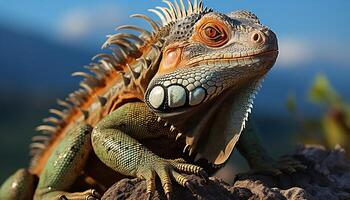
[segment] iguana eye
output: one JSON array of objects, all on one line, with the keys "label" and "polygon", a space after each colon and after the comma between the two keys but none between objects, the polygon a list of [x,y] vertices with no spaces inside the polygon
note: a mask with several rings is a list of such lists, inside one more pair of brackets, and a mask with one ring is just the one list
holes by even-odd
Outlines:
[{"label": "iguana eye", "polygon": [[197,30],[197,35],[195,38],[206,45],[212,47],[219,47],[225,45],[228,40],[228,35],[226,30],[227,28],[224,24],[217,22],[211,22],[213,21],[201,24]]},{"label": "iguana eye", "polygon": [[220,38],[222,35],[215,27],[209,26],[207,27],[206,27],[204,31],[207,37],[214,40],[220,39]]}]

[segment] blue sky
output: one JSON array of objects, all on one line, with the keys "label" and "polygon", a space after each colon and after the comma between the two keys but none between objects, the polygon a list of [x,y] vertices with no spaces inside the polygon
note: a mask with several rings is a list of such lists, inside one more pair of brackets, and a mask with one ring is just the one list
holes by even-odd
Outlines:
[{"label": "blue sky", "polygon": [[[350,29],[349,25],[350,14],[347,10],[350,6],[350,0],[319,0],[315,1],[307,0],[239,0],[204,0],[205,5],[221,12],[228,12],[239,9],[244,9],[252,11],[260,17],[262,22],[270,27],[276,32],[280,39],[281,52],[280,61],[286,65],[297,65],[301,62],[306,62],[320,58],[337,61],[341,64],[350,65],[350,61],[347,59],[350,48]],[[113,33],[113,28],[123,23],[140,23],[130,20],[127,16],[133,13],[148,13],[146,9],[161,5],[165,5],[159,0],[132,0],[128,1],[114,0],[76,0],[72,1],[64,0],[57,1],[47,0],[1,0],[0,5],[0,23],[27,31],[33,32],[56,41],[84,48],[98,48],[105,39],[105,35]]]}]

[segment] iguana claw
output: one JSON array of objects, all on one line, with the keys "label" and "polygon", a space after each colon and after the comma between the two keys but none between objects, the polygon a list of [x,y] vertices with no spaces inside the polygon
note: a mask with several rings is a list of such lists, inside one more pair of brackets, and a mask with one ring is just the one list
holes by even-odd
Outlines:
[{"label": "iguana claw", "polygon": [[158,159],[160,160],[155,162],[150,166],[144,166],[144,169],[140,170],[139,174],[142,178],[146,180],[147,194],[147,199],[151,199],[156,189],[155,184],[155,176],[157,175],[160,179],[165,194],[167,199],[171,199],[172,195],[173,195],[172,190],[172,180],[176,181],[180,185],[189,189],[194,194],[194,189],[187,178],[179,173],[180,172],[188,173],[192,173],[200,176],[207,180],[207,175],[205,171],[201,167],[194,165],[181,162],[183,160],[172,160]]},{"label": "iguana claw", "polygon": [[78,199],[76,198],[80,199],[83,198],[87,200],[99,200],[101,199],[101,195],[95,190],[93,189],[80,193],[70,193],[64,194],[59,197],[59,200],[63,200]]}]

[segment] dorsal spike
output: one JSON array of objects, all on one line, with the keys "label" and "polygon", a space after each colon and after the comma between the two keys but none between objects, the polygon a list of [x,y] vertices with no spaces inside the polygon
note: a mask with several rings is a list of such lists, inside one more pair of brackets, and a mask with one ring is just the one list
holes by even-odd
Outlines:
[{"label": "dorsal spike", "polygon": [[164,7],[159,7],[159,6],[155,8],[160,9],[158,10],[162,11],[163,15],[164,16],[166,20],[166,24],[170,23],[172,21],[172,17],[171,14],[170,14],[168,9]]},{"label": "dorsal spike", "polygon": [[141,63],[141,65],[143,69],[147,69],[148,67],[146,60],[144,57],[141,57],[136,60],[140,63]]},{"label": "dorsal spike", "polygon": [[100,81],[94,76],[85,72],[75,72],[71,74],[73,75],[71,76],[81,76],[85,78],[91,82],[93,82],[96,84],[94,85],[99,85]]},{"label": "dorsal spike", "polygon": [[92,86],[99,86],[100,84],[100,80],[99,80],[94,76],[90,74],[83,72],[75,72],[71,74],[73,75],[71,76],[81,76],[85,78],[85,79],[81,84],[82,86],[82,83],[87,84],[91,87]]},{"label": "dorsal spike", "polygon": [[170,9],[170,13],[172,17],[173,20],[177,19],[177,15],[176,10],[174,6],[174,4],[167,0],[164,0],[162,1],[168,5]]},{"label": "dorsal spike", "polygon": [[89,86],[91,88],[95,88],[99,87],[103,85],[103,82],[99,80],[95,79],[86,79],[82,81]]},{"label": "dorsal spike", "polygon": [[165,17],[164,17],[162,13],[161,14],[158,10],[152,9],[148,9],[148,11],[152,12],[157,15],[160,19],[163,25],[167,25],[167,21]]},{"label": "dorsal spike", "polygon": [[111,72],[114,68],[112,65],[104,60],[99,60],[98,62],[101,64],[99,65],[98,66],[104,69],[107,73],[105,73],[107,76],[108,72]]},{"label": "dorsal spike", "polygon": [[81,105],[82,102],[77,98],[76,99],[76,95],[74,93],[70,93],[66,99],[66,101],[71,102],[75,107],[79,107],[77,106]]},{"label": "dorsal spike", "polygon": [[188,2],[187,16],[188,15],[189,15],[193,13],[193,6],[191,2],[191,0],[187,0]]},{"label": "dorsal spike", "polygon": [[118,62],[113,56],[114,55],[106,54],[101,53],[103,54],[98,54],[91,59],[94,60],[95,60],[99,58],[100,59],[105,60],[111,63],[116,70],[120,70],[121,68],[120,69],[120,64]]},{"label": "dorsal spike", "polygon": [[134,15],[130,15],[130,17],[135,18],[141,18],[148,22],[154,30],[154,31],[158,31],[159,29],[159,27],[156,22],[147,16],[142,14],[132,14]]},{"label": "dorsal spike", "polygon": [[120,48],[116,48],[113,50],[115,54],[119,56],[118,57],[122,58],[123,62],[123,64],[127,63],[127,58],[128,58],[127,54],[123,48],[121,48],[118,46]]},{"label": "dorsal spike", "polygon": [[139,78],[140,77],[140,73],[135,71],[134,68],[133,70],[129,64],[126,64],[134,79],[135,80]]},{"label": "dorsal spike", "polygon": [[113,43],[118,45],[118,46],[122,48],[126,51],[128,55],[130,55],[134,57],[139,57],[141,53],[142,56],[142,52],[139,51],[140,44],[137,44],[137,46],[133,43],[127,40],[122,38],[119,38],[115,40],[114,39]]},{"label": "dorsal spike", "polygon": [[107,98],[106,98],[102,96],[98,96],[98,99],[102,107],[106,105],[107,101]]},{"label": "dorsal spike", "polygon": [[75,72],[71,74],[73,75],[71,76],[81,76],[85,78],[92,78],[90,79],[96,78],[92,76],[92,75],[85,72]]},{"label": "dorsal spike", "polygon": [[183,17],[187,16],[187,14],[185,6],[183,0],[180,0],[181,8],[182,15]]},{"label": "dorsal spike", "polygon": [[143,44],[141,44],[137,42],[136,43],[135,41],[136,45],[133,43],[123,38],[115,38],[112,42],[111,40],[111,44],[118,45],[119,47],[124,49],[124,50],[127,54],[128,55],[134,53],[132,54],[139,53],[139,49],[138,48]]},{"label": "dorsal spike", "polygon": [[46,148],[46,145],[42,143],[38,142],[37,142],[30,144],[30,148],[33,149],[41,149],[42,150]]},{"label": "dorsal spike", "polygon": [[62,121],[54,117],[47,117],[49,118],[44,118],[43,121],[45,123],[51,123],[55,125],[58,125],[62,123]]},{"label": "dorsal spike", "polygon": [[72,105],[65,101],[60,99],[58,99],[56,100],[58,105],[61,106],[66,107],[64,108],[71,109],[72,107]]},{"label": "dorsal spike", "polygon": [[88,94],[86,90],[81,88],[81,89],[78,90],[72,93],[70,93],[67,99],[68,101],[72,102],[75,106],[79,106],[82,102],[83,103],[86,98],[86,97]]},{"label": "dorsal spike", "polygon": [[80,84],[81,88],[85,90],[89,93],[92,93],[94,90],[92,87],[85,82],[81,81],[83,82],[80,82]]},{"label": "dorsal spike", "polygon": [[56,132],[57,130],[57,128],[49,125],[39,125],[41,126],[37,126],[35,130],[40,132],[51,133],[51,134]]},{"label": "dorsal spike", "polygon": [[32,139],[33,142],[44,141],[44,142],[50,140],[50,139],[51,138],[46,135],[36,135],[38,136],[33,136]]},{"label": "dorsal spike", "polygon": [[114,48],[112,49],[113,53],[112,53],[114,57],[120,64],[125,64],[126,62],[126,58],[124,53],[123,55],[122,51],[121,53],[118,47],[118,49]]},{"label": "dorsal spike", "polygon": [[203,1],[201,0],[199,2],[198,9],[198,13],[202,12],[203,10]]},{"label": "dorsal spike", "polygon": [[144,40],[143,40],[137,36],[133,34],[125,33],[118,33],[110,36],[109,37],[106,42],[108,47],[109,46],[114,43],[112,42],[120,38],[124,39],[126,38],[131,39],[138,43],[139,46],[140,44],[140,46],[144,44]]},{"label": "dorsal spike", "polygon": [[194,13],[198,13],[198,4],[197,0],[194,0],[193,5],[193,9]]},{"label": "dorsal spike", "polygon": [[83,89],[78,89],[76,92],[77,94],[81,96],[82,99],[86,99],[88,95],[87,91]]},{"label": "dorsal spike", "polygon": [[174,0],[175,5],[176,9],[176,11],[178,18],[183,18],[182,12],[180,7],[177,1],[178,0]]},{"label": "dorsal spike", "polygon": [[49,109],[49,113],[55,114],[56,115],[62,119],[64,119],[66,116],[67,115],[63,112],[59,110],[55,109]]},{"label": "dorsal spike", "polygon": [[139,32],[143,35],[144,35],[149,38],[153,35],[148,31],[144,29],[137,26],[129,25],[123,25],[118,27],[117,26],[116,30],[120,30],[125,29],[133,30]]}]

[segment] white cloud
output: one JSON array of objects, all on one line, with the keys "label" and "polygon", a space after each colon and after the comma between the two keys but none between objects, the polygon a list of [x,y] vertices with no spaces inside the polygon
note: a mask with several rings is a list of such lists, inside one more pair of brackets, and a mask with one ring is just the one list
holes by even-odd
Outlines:
[{"label": "white cloud", "polygon": [[112,32],[115,27],[119,24],[121,20],[125,19],[126,15],[120,8],[115,5],[100,5],[102,6],[91,8],[78,8],[70,10],[65,13],[60,20],[58,24],[58,36],[60,40],[77,41],[75,40],[81,41],[88,38],[92,38],[96,36],[101,37],[101,34],[105,34],[106,31]]},{"label": "white cloud", "polygon": [[279,39],[279,46],[280,54],[277,62],[280,66],[287,67],[304,67],[305,64],[317,62],[320,63],[320,62],[333,63],[336,65],[341,65],[343,66],[350,65],[350,59],[348,59],[348,52],[350,52],[350,48],[345,43],[341,43],[341,41],[335,40],[321,40],[313,38],[306,39],[302,39],[294,37],[285,37]]},{"label": "white cloud", "polygon": [[306,42],[302,40],[293,38],[281,38],[279,42],[279,48],[280,52],[279,57],[277,63],[283,66],[289,67],[298,66],[307,62],[311,60],[314,55],[313,54],[314,52],[312,47]]}]

